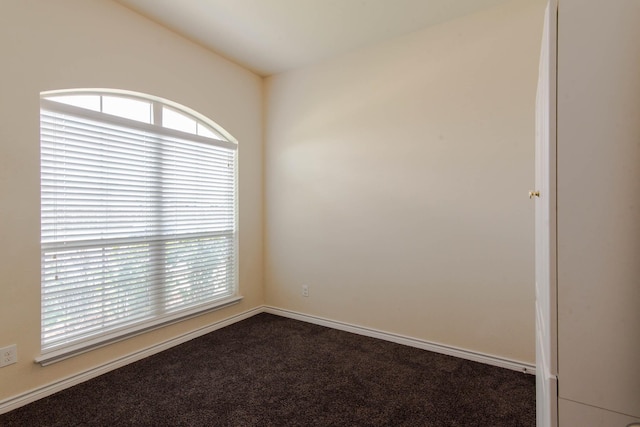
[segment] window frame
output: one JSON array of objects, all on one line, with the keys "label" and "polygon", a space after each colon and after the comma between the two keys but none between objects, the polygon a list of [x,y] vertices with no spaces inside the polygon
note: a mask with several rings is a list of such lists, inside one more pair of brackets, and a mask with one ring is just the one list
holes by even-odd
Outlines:
[{"label": "window frame", "polygon": [[[234,151],[233,178],[233,228],[232,232],[233,282],[229,285],[231,292],[227,295],[204,303],[178,310],[162,316],[114,328],[105,333],[101,333],[53,346],[44,344],[44,324],[41,328],[41,356],[36,358],[36,362],[44,366],[139,334],[200,315],[204,313],[238,303],[242,298],[239,293],[238,243],[238,142],[227,131],[205,116],[177,103],[154,96],[128,91],[105,89],[72,89],[74,90],[50,91],[41,93],[40,111],[51,110],[62,113],[68,113],[108,124],[134,128],[139,131],[147,131],[153,134],[186,140],[201,144],[208,144]],[[150,103],[151,112],[150,123],[67,104],[49,99],[55,97],[71,96],[86,95],[99,96],[102,111],[102,96],[118,97],[143,101]],[[162,126],[162,113],[164,106],[196,121],[196,133],[199,126],[203,126],[220,138],[214,138],[185,132]],[[43,231],[41,228],[41,254],[51,245],[43,243]],[[43,279],[40,287],[44,287],[44,270],[45,262],[43,256],[41,263]],[[44,301],[41,297],[41,311],[44,319]],[[43,141],[41,136],[40,144],[42,148]],[[172,236],[182,236],[178,233]]]}]

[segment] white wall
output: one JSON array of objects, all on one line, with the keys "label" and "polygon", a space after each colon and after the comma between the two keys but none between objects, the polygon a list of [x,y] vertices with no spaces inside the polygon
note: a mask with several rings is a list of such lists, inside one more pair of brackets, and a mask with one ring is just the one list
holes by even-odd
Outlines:
[{"label": "white wall", "polygon": [[[61,379],[263,304],[262,248],[262,79],[237,66],[135,14],[114,2],[105,0],[1,0],[0,6],[0,346],[18,344],[19,363],[0,369],[0,402],[4,399]],[[245,298],[241,304],[212,313],[43,368],[32,362],[39,353],[40,336],[39,165],[39,94],[42,90],[99,87],[127,89],[163,97],[187,106],[216,121],[239,140],[240,248],[240,289]]]},{"label": "white wall", "polygon": [[[266,83],[266,237],[265,250],[266,300],[269,305],[529,363],[534,362],[533,206],[526,196],[533,182],[534,110],[544,0],[513,2],[315,65],[269,78]],[[310,287],[310,297],[300,296],[303,283]]]},{"label": "white wall", "polygon": [[640,51],[640,2],[636,0],[613,0],[604,9],[598,0],[563,0],[559,3],[558,52],[557,196],[558,200],[557,226],[558,250],[558,345],[559,409],[562,426],[614,427],[627,425],[629,416],[640,422],[640,269]]}]

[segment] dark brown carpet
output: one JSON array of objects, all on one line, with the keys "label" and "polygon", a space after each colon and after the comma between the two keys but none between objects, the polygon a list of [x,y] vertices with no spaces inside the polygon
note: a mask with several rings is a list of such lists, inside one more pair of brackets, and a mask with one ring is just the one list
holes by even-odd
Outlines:
[{"label": "dark brown carpet", "polygon": [[94,379],[0,416],[0,426],[475,426],[506,426],[523,427],[535,425],[535,377],[529,375],[267,314],[260,314]]}]

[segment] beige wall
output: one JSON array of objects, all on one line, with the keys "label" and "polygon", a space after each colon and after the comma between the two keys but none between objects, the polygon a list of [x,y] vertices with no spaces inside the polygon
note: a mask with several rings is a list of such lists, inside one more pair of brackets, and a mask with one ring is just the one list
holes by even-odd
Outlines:
[{"label": "beige wall", "polygon": [[[533,181],[534,111],[544,0],[514,2],[312,66],[266,79],[266,183],[265,258],[266,300],[269,305],[529,363],[534,361],[533,207],[526,195]],[[301,285],[309,285],[310,297],[301,297]]]},{"label": "beige wall", "polygon": [[[533,134],[534,100],[543,0],[521,0],[304,69],[276,76],[266,81],[107,0],[0,0],[0,243],[0,346],[18,344],[19,363],[0,369],[0,400],[52,383],[265,303],[271,305],[530,363],[533,359],[533,212],[526,193],[533,181]],[[155,95],[186,105],[218,122],[240,141],[240,285],[243,303],[43,368],[32,362],[39,353],[39,92],[74,87],[121,88]],[[263,278],[263,222],[266,227],[265,257],[267,277]],[[299,295],[302,284],[311,286],[308,299]],[[263,159],[263,125],[268,148]],[[267,171],[263,198],[263,166]]]},{"label": "beige wall", "polygon": [[[19,363],[0,369],[0,400],[60,379],[257,306],[263,304],[262,248],[262,79],[142,18],[112,1],[100,0],[64,0],[48,1],[26,0],[1,0],[0,20],[0,346],[18,344]],[[99,87],[127,89],[163,97],[187,106],[213,119],[239,140],[240,246],[240,289],[245,298],[240,304],[43,368],[32,362],[39,353],[39,298],[40,266],[39,243],[39,95],[41,91],[77,87]]]}]

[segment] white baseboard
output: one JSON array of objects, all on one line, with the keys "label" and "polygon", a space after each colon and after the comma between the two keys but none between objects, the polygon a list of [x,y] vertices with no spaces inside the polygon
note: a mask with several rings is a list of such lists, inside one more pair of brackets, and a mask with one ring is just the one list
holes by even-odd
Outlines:
[{"label": "white baseboard", "polygon": [[265,306],[264,312],[306,322],[328,327],[396,343],[473,361],[534,375],[536,371],[535,366],[528,363],[511,360],[495,356],[422,340],[401,335],[377,330],[315,316],[305,314],[275,307]]},{"label": "white baseboard", "polygon": [[25,405],[96,377],[126,365],[137,361],[222,328],[251,317],[264,311],[262,306],[261,306],[222,320],[161,343],[152,346],[127,355],[80,373],[68,377],[4,400],[0,402],[0,415]]},{"label": "white baseboard", "polygon": [[124,366],[235,323],[263,312],[362,335],[473,361],[530,374],[535,374],[535,366],[527,363],[511,360],[440,344],[346,323],[269,306],[261,306],[222,320],[177,337],[116,359],[107,363],[4,400],[0,401],[0,415],[30,403]]}]

